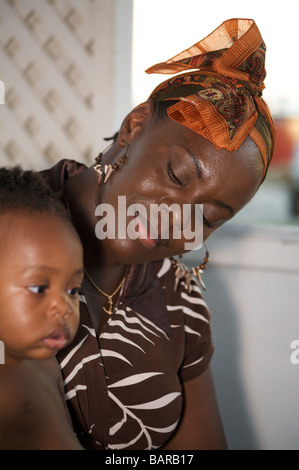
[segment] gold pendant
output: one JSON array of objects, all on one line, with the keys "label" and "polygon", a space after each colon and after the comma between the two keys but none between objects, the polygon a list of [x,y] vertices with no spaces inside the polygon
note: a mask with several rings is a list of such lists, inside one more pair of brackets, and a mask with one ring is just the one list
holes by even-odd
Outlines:
[{"label": "gold pendant", "polygon": [[109,315],[111,315],[113,312],[113,305],[112,298],[108,298],[109,307],[108,310],[103,306],[103,310]]}]

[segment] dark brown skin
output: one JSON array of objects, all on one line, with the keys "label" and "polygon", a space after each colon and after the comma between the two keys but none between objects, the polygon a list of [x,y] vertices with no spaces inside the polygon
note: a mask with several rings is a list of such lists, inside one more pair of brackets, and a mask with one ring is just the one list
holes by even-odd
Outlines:
[{"label": "dark brown skin", "polygon": [[83,450],[73,431],[63,395],[63,388],[61,372],[56,358],[41,360],[24,360],[13,368],[6,365],[1,365],[0,374],[1,385],[0,398],[1,419],[0,424],[0,449],[5,450]]},{"label": "dark brown skin", "polygon": [[[72,341],[77,330],[79,322],[79,303],[78,290],[82,284],[83,272],[83,253],[79,238],[71,224],[56,215],[48,213],[8,213],[0,218],[5,230],[0,230],[1,249],[0,258],[1,263],[0,278],[0,336],[5,346],[5,364],[0,365],[0,449],[34,449],[38,450],[59,449],[83,449],[74,434],[65,403],[61,373],[55,355],[58,349]],[[60,344],[55,344],[58,336]]]},{"label": "dark brown skin", "polygon": [[[150,100],[136,107],[125,119],[121,127],[116,143],[104,154],[103,164],[114,164],[127,151],[127,159],[124,165],[114,173],[106,184],[102,184],[99,191],[97,175],[92,167],[67,181],[66,191],[74,222],[85,248],[84,257],[85,267],[93,279],[105,292],[110,293],[116,288],[124,274],[127,265],[165,258],[184,252],[185,239],[175,240],[159,240],[154,249],[147,249],[137,240],[98,240],[95,235],[95,227],[98,220],[94,215],[96,206],[100,203],[108,203],[117,208],[118,195],[126,196],[128,206],[134,203],[143,203],[147,208],[151,204],[167,203],[192,204],[203,204],[204,212],[203,236],[205,240],[215,231],[248,203],[259,187],[263,173],[263,165],[258,148],[249,137],[235,153],[224,149],[218,150],[210,142],[186,127],[167,118],[158,121],[154,120],[154,105]],[[185,409],[180,426],[165,448],[170,449],[226,449],[226,444],[217,405],[211,373],[209,368],[204,374],[184,384]],[[106,299],[94,290],[94,303],[90,306],[96,328],[100,330],[107,318],[99,315],[100,305],[105,305]],[[88,288],[93,289],[87,280]]]}]

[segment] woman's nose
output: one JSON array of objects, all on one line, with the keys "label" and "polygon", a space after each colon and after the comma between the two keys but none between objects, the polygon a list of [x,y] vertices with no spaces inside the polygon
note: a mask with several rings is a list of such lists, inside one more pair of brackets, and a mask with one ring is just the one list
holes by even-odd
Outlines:
[{"label": "woman's nose", "polygon": [[192,227],[202,227],[202,223],[203,205],[192,203],[189,199],[189,202],[184,202],[180,201],[180,203],[168,200],[167,198],[163,198],[158,205],[159,211],[161,215],[162,224],[163,226],[163,221],[166,221],[165,226],[168,227],[169,222],[174,231],[179,233],[191,228]]}]

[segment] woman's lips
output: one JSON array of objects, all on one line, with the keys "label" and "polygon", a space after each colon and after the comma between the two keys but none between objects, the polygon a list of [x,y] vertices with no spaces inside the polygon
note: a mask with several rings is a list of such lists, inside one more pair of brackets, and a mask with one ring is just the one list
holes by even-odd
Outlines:
[{"label": "woman's lips", "polygon": [[46,347],[50,349],[57,350],[62,349],[68,343],[70,335],[68,329],[64,327],[65,328],[58,328],[48,335],[47,337],[43,338],[43,342]]},{"label": "woman's lips", "polygon": [[[142,216],[142,214],[137,213],[136,218],[138,222],[138,229],[139,234],[138,239],[141,244],[146,248],[149,249],[153,249],[157,244],[158,238],[159,237],[155,236],[155,233],[152,228],[149,234],[147,227],[151,224],[149,224],[147,219]],[[150,237],[152,236],[153,238]]]}]

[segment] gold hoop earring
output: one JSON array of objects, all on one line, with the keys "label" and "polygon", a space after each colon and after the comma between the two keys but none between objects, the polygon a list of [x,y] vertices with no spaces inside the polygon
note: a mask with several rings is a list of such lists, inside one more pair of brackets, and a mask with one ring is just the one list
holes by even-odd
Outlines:
[{"label": "gold hoop earring", "polygon": [[112,164],[104,165],[104,167],[103,168],[102,162],[102,158],[107,149],[111,147],[112,143],[104,152],[100,152],[98,156],[95,158],[96,164],[93,169],[98,173],[98,182],[101,183],[103,178],[105,179],[103,180],[104,184],[106,184],[112,174],[113,173],[121,167],[125,162],[127,158],[128,144],[127,144],[125,152],[125,154],[121,157],[119,159],[116,163]]},{"label": "gold hoop earring", "polygon": [[175,279],[174,290],[177,291],[180,283],[183,279],[185,279],[187,287],[189,294],[191,291],[191,279],[193,279],[206,291],[206,287],[203,281],[202,275],[207,266],[208,262],[210,261],[209,252],[205,243],[203,243],[205,247],[206,251],[205,257],[203,262],[199,265],[194,268],[193,266],[189,271],[185,264],[170,256],[171,263],[175,269]]}]

